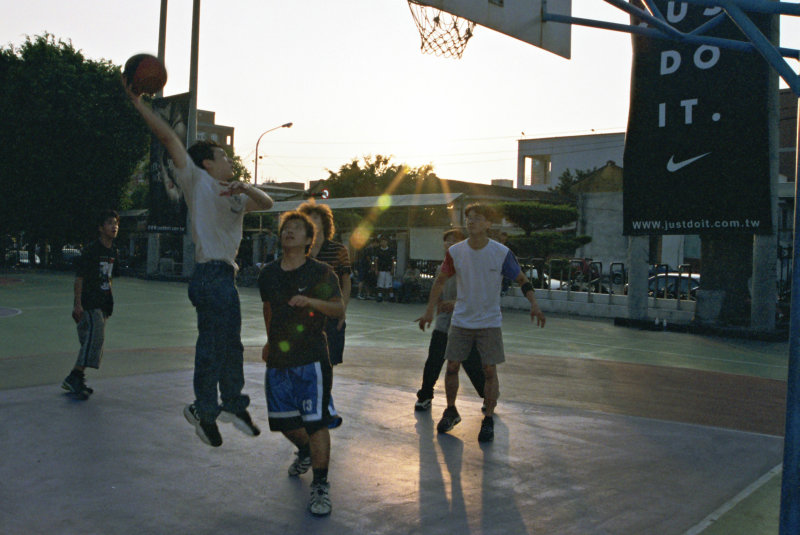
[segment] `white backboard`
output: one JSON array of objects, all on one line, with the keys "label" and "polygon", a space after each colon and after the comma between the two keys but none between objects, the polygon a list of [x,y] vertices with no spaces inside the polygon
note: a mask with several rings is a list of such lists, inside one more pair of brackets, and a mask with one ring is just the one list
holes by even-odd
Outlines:
[{"label": "white backboard", "polygon": [[412,0],[416,3],[436,8],[529,43],[569,59],[571,52],[571,25],[552,22],[542,22],[543,9],[550,13],[565,15],[571,15],[571,0]]}]

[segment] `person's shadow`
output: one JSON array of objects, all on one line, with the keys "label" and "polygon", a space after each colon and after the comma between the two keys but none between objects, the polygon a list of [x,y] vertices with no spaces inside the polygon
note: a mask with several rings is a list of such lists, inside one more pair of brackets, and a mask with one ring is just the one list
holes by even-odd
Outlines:
[{"label": "person's shadow", "polygon": [[[418,412],[416,428],[419,438],[419,497],[420,525],[422,532],[426,532],[426,527],[446,525],[449,533],[469,533],[469,528],[461,481],[461,469],[464,443],[459,439],[449,434],[437,434],[431,413],[428,411],[423,413]],[[443,454],[450,481],[450,500],[447,499],[445,476],[442,472],[434,439],[434,435]],[[448,512],[444,520],[443,512]]]},{"label": "person's shadow", "polygon": [[483,534],[524,534],[532,532],[533,526],[528,530],[517,505],[516,493],[520,492],[520,487],[525,487],[530,483],[524,482],[520,485],[510,485],[515,479],[526,478],[531,474],[520,474],[516,468],[510,464],[511,457],[509,451],[510,440],[508,427],[504,424],[500,416],[494,414],[495,440],[487,443],[479,443],[483,453],[483,467],[481,495],[482,499],[482,506],[481,529]]}]

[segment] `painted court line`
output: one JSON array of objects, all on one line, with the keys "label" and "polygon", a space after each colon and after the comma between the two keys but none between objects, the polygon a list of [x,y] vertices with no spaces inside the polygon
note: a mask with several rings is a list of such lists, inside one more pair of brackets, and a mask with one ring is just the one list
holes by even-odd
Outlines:
[{"label": "painted court line", "polygon": [[[709,357],[695,354],[664,351],[659,351],[657,354],[670,357],[677,357],[694,360],[702,360],[764,367],[769,368],[785,368],[786,364],[771,364],[759,362],[746,361],[713,357]],[[572,341],[571,343],[577,346],[601,347],[608,350],[621,350],[633,352],[648,353],[653,353],[652,348],[642,348],[627,346],[611,346],[604,344],[580,341]],[[515,335],[516,337],[534,340],[535,338],[531,336],[521,335]],[[538,342],[547,342],[539,337]],[[557,343],[554,339],[551,343]]]},{"label": "painted court line", "polygon": [[716,510],[709,515],[699,523],[686,531],[684,535],[698,535],[717,521],[724,515],[755,492],[782,471],[782,464],[779,464],[758,479]]}]

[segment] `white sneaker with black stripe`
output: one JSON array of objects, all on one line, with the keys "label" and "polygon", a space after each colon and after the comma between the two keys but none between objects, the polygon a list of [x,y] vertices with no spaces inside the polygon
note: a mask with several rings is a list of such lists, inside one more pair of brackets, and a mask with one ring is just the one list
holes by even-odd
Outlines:
[{"label": "white sneaker with black stripe", "polygon": [[330,515],[332,508],[329,493],[330,484],[327,482],[316,482],[311,484],[311,495],[308,506],[309,511],[316,516],[321,516]]}]

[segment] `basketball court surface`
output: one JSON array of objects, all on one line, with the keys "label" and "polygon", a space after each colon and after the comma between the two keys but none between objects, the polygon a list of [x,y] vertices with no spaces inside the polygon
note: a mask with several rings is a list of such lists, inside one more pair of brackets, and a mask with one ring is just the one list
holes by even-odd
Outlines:
[{"label": "basketball court surface", "polygon": [[787,345],[614,327],[611,322],[551,316],[544,331],[533,327],[524,312],[505,311],[504,328],[507,362],[499,367],[501,390],[494,443],[479,445],[480,402],[463,376],[458,405],[463,421],[445,436],[434,431],[444,406],[443,384],[438,382],[432,413],[414,413],[413,406],[430,337],[414,324],[423,306],[354,300],[349,311],[345,363],[335,369],[334,396],[345,425],[332,432],[331,492],[333,515],[315,519],[306,510],[310,474],[292,479],[285,474],[294,450],[284,438],[267,430],[260,348],[265,338],[258,291],[241,287],[247,392],[252,397],[251,413],[263,432],[258,438],[246,437],[227,424],[220,424],[224,445],[215,449],[202,444],[180,412],[191,399],[195,316],[183,284],[122,278],[115,280],[116,311],[108,324],[106,350],[100,371],[86,374],[95,393],[88,402],[73,401],[59,386],[74,362],[78,344],[71,317],[72,277],[67,274],[13,273],[14,284],[0,284],[0,307],[21,310],[21,314],[0,316],[0,449],[5,461],[0,469],[0,522],[4,533],[404,533],[591,534],[776,533],[778,520]]}]

